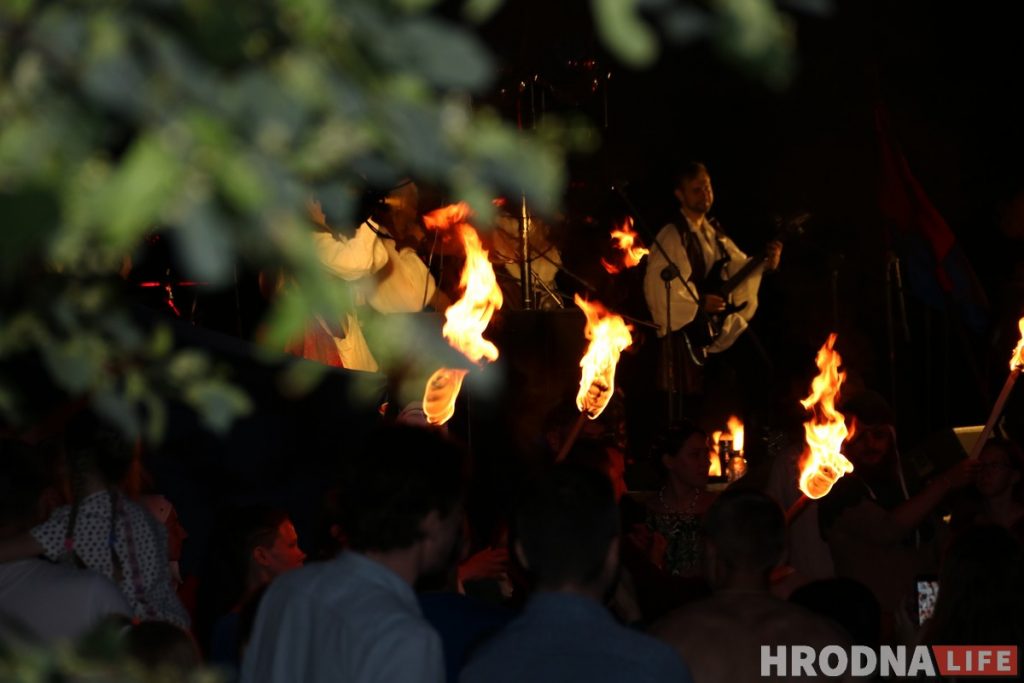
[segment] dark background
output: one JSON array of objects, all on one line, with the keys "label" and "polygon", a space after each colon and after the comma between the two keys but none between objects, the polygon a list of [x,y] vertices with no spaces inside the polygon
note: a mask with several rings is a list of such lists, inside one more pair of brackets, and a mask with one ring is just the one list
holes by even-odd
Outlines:
[{"label": "dark background", "polygon": [[[605,53],[594,33],[587,0],[510,0],[479,32],[499,58],[500,74],[486,102],[526,128],[550,116],[584,119],[592,126],[593,151],[572,155],[564,215],[555,229],[566,265],[598,289],[594,296],[621,313],[649,318],[641,292],[642,266],[612,278],[599,265],[612,226],[627,210],[611,188],[625,184],[649,228],[657,229],[674,209],[667,176],[683,159],[698,158],[708,165],[716,190],[715,214],[742,249],[755,254],[772,235],[774,215],[811,211],[807,235],[787,244],[780,272],[765,279],[752,327],[728,354],[742,385],[743,420],[801,420],[797,400],[807,394],[816,351],[835,330],[852,386],[873,387],[895,403],[901,445],[908,450],[950,426],[982,423],[1005,376],[1024,299],[1019,252],[1024,233],[1024,176],[1017,160],[1024,148],[1017,89],[1022,52],[1018,34],[1023,7],[1006,2],[841,1],[829,17],[791,13],[797,25],[797,74],[788,89],[774,90],[724,60],[708,42],[665,47],[652,69],[630,71]],[[317,519],[316,501],[326,475],[376,419],[373,405],[364,411],[344,406],[350,373],[332,371],[318,394],[297,405],[269,398],[225,439],[202,436],[194,421],[180,413],[172,423],[174,438],[151,464],[193,536],[186,555],[200,552],[207,522],[224,504],[267,500],[291,508],[306,544]],[[541,448],[552,417],[573,419],[583,321],[577,312],[516,314],[501,310],[488,336],[499,341],[503,358],[485,373],[502,375],[507,391],[491,398],[468,385],[450,429],[472,446],[482,484],[474,490],[498,510],[514,485],[515,461],[524,445]],[[880,106],[887,110],[893,136],[914,174],[949,225],[986,295],[969,306],[934,298],[928,252],[898,239],[879,208],[881,172],[875,114]],[[663,408],[652,391],[656,347],[652,333],[638,326],[634,348],[621,359],[617,381],[626,391],[631,456],[640,461]],[[243,337],[257,318],[254,286],[240,296],[224,295],[226,314],[199,324]],[[903,264],[908,338],[901,331],[900,296],[886,276],[893,255]],[[256,387],[271,381],[258,364],[232,360]],[[1007,407],[1007,426],[1016,436],[1023,401],[1020,388]],[[581,290],[578,281],[560,279],[567,290]],[[462,2],[441,6],[453,15]],[[243,347],[227,355],[247,356]]]},{"label": "dark background", "polygon": [[[867,385],[895,401],[904,439],[915,441],[942,427],[982,422],[1003,380],[1024,299],[1017,274],[1024,223],[1022,111],[1016,87],[1023,60],[1017,31],[1024,9],[1013,3],[837,1],[827,16],[789,11],[797,30],[797,72],[789,87],[776,91],[722,58],[708,40],[677,47],[667,42],[655,67],[638,71],[624,67],[603,51],[594,31],[588,2],[509,1],[482,29],[483,37],[500,58],[502,70],[492,103],[526,128],[550,115],[588,119],[600,140],[594,152],[573,156],[563,251],[567,264],[601,286],[613,305],[643,316],[638,276],[628,275],[609,285],[596,263],[611,222],[624,210],[609,188],[626,180],[641,212],[656,230],[672,206],[666,177],[683,159],[696,158],[708,164],[717,193],[714,213],[741,247],[753,254],[771,237],[772,216],[810,210],[809,234],[786,246],[781,273],[766,280],[753,329],[772,363],[768,364],[748,339],[737,344],[734,355],[741,371],[754,371],[760,383],[768,376],[787,399],[806,391],[815,351],[834,330],[853,385]],[[924,296],[934,263],[908,274],[908,265],[921,254],[896,237],[879,208],[879,139],[873,122],[878,106],[887,111],[893,137],[928,196],[949,225],[988,298],[965,306]],[[885,280],[890,255],[900,256],[910,341],[900,332],[899,295]],[[892,303],[892,346],[886,299]]]}]

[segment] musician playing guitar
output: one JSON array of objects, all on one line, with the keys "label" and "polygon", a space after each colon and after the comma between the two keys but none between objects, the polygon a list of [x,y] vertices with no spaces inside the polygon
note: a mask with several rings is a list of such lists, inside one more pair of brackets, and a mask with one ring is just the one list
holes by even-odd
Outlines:
[{"label": "musician playing guitar", "polygon": [[[663,387],[691,396],[703,393],[703,363],[708,356],[728,349],[744,331],[757,308],[757,295],[762,272],[778,268],[782,247],[781,241],[769,242],[763,257],[747,269],[743,268],[751,260],[723,233],[715,221],[706,217],[715,199],[707,168],[699,162],[691,162],[683,166],[674,179],[674,194],[680,205],[680,219],[663,227],[656,237],[662,248],[652,245],[644,281],[645,298],[653,318],[659,327],[659,337],[665,338],[669,330],[673,335],[668,345],[672,352],[674,388],[663,382]],[[726,297],[719,294],[729,277],[741,275],[727,284],[731,291]]]}]

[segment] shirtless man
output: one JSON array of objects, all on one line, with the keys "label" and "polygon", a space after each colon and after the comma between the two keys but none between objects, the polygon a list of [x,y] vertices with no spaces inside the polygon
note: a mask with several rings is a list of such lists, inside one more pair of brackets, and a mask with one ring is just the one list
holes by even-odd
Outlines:
[{"label": "shirtless man", "polygon": [[806,645],[819,649],[828,645],[851,646],[849,636],[837,625],[798,606],[774,597],[769,591],[769,575],[782,559],[785,546],[785,523],[781,508],[763,493],[750,491],[727,491],[720,496],[709,510],[706,522],[708,572],[716,591],[712,597],[684,606],[654,625],[651,634],[672,645],[690,666],[695,683],[722,681],[790,681],[789,677],[761,678],[761,645]]}]

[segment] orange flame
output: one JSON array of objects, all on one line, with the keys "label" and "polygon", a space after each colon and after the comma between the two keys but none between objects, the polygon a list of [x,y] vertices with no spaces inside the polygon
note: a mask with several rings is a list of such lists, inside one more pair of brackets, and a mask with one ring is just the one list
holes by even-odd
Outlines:
[{"label": "orange flame", "polygon": [[740,478],[746,471],[745,462],[743,458],[744,440],[744,426],[742,422],[737,416],[733,415],[727,420],[727,431],[716,430],[712,434],[712,446],[709,459],[709,467],[708,476],[717,477],[722,475],[720,452],[722,441],[732,442],[728,449],[729,456],[727,468],[730,481]]},{"label": "orange flame", "polygon": [[429,423],[436,425],[441,425],[447,422],[454,414],[456,400],[461,388],[462,383],[467,371],[460,369],[441,368],[434,372],[427,383],[423,401],[423,409]]},{"label": "orange flame", "polygon": [[1018,323],[1021,334],[1021,338],[1018,343],[1011,358],[1010,365],[1011,370],[1019,371],[1024,369],[1024,317],[1022,317]]},{"label": "orange flame", "polygon": [[[632,228],[634,223],[632,217],[627,216],[620,227],[612,230],[611,235],[615,248],[624,252],[623,265],[627,268],[638,266],[645,255],[649,255],[649,250],[639,242],[638,235]],[[615,274],[622,270],[617,266],[602,258],[601,262],[608,273]]]},{"label": "orange flame", "polygon": [[[491,264],[475,229],[467,221],[471,211],[466,203],[458,203],[434,211],[424,216],[424,224],[430,229],[438,230],[455,228],[462,242],[467,257],[460,281],[461,297],[445,311],[446,321],[441,332],[454,349],[458,350],[474,363],[479,363],[484,359],[494,362],[499,356],[497,346],[482,337],[494,313],[503,305],[503,298]],[[441,368],[428,381],[424,396],[424,411],[430,424],[443,424],[454,414],[454,404],[467,371]]]},{"label": "orange flame", "polygon": [[574,298],[576,305],[583,310],[587,319],[585,335],[590,342],[587,350],[580,363],[582,369],[580,387],[576,402],[579,410],[586,413],[590,419],[596,419],[604,410],[614,391],[614,378],[616,366],[622,351],[632,343],[631,326],[627,325],[621,317],[610,312],[597,302],[587,302],[577,295]]},{"label": "orange flame", "polygon": [[836,410],[835,403],[846,374],[840,371],[841,357],[833,348],[837,337],[833,332],[818,353],[815,361],[820,373],[813,380],[810,396],[801,401],[801,405],[813,413],[811,419],[804,423],[807,447],[800,461],[799,489],[812,500],[826,496],[837,480],[845,474],[853,471],[853,465],[839,451],[848,434],[844,416]]}]

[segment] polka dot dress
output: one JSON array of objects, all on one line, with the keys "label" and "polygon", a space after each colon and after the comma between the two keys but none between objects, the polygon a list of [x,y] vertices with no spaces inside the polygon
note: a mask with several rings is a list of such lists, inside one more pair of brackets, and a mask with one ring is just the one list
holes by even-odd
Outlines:
[{"label": "polka dot dress", "polygon": [[[117,515],[113,531],[113,547],[118,559],[122,576],[119,586],[138,618],[168,621],[184,628],[188,627],[188,616],[173,590],[168,565],[166,531],[144,508],[118,494]],[[110,547],[111,525],[111,495],[106,491],[99,491],[84,498],[80,503],[73,533],[73,550],[80,560],[89,568],[115,580],[115,566]],[[71,506],[64,506],[55,510],[47,521],[31,530],[31,534],[42,547],[47,558],[56,562],[68,552],[65,541]]]}]

